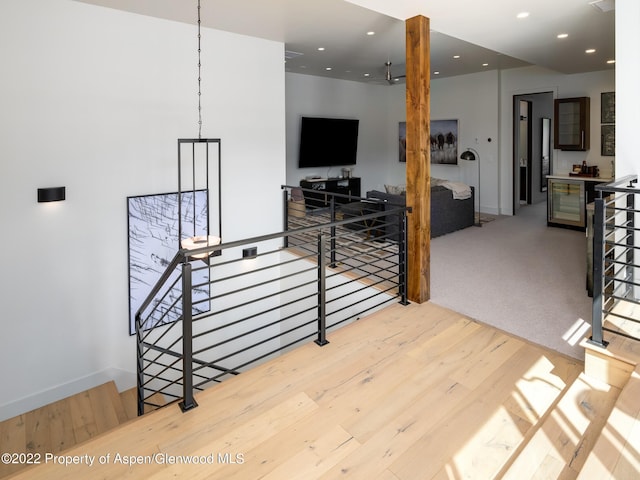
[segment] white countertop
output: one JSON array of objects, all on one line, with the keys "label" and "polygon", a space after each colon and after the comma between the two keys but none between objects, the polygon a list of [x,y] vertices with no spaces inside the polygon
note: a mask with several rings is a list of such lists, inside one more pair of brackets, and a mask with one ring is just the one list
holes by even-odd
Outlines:
[{"label": "white countertop", "polygon": [[602,183],[608,183],[613,181],[613,178],[599,177],[592,177],[574,176],[570,176],[568,173],[564,175],[548,175],[545,177],[552,179],[560,179],[567,180],[565,179],[575,180],[588,181]]}]

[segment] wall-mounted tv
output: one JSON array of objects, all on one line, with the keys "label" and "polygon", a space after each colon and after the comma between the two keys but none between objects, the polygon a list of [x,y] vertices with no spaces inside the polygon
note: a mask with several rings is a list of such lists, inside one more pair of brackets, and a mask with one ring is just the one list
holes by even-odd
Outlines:
[{"label": "wall-mounted tv", "polygon": [[301,117],[299,160],[299,168],[320,167],[352,165],[356,164],[359,119],[344,119],[309,117]]}]

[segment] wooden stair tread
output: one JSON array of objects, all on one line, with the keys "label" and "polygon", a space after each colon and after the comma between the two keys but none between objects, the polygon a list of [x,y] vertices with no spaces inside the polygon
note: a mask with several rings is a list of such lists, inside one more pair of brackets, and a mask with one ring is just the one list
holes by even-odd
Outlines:
[{"label": "wooden stair tread", "polygon": [[640,474],[640,460],[637,455],[640,444],[640,393],[640,367],[636,367],[622,391],[603,428],[598,440],[589,455],[582,471],[577,479],[588,480],[592,478],[638,478]]},{"label": "wooden stair tread", "polygon": [[598,438],[602,429],[620,393],[620,389],[593,379],[583,373],[573,383],[546,416],[502,478],[506,480],[522,480],[543,478],[548,479],[569,479],[576,478]]},{"label": "wooden stair tread", "polygon": [[[111,381],[9,419],[0,423],[0,453],[35,453],[43,455],[47,453],[59,453],[108,431],[129,420],[129,418],[114,382]],[[10,465],[0,464],[0,478],[16,472],[27,466],[25,465]]]}]

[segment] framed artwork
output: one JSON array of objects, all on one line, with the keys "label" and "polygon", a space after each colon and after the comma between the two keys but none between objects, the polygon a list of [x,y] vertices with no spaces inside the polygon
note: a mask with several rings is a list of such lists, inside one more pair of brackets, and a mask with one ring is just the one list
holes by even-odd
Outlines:
[{"label": "framed artwork", "polygon": [[432,120],[430,124],[430,142],[431,164],[435,164],[458,165],[458,119],[453,120]]},{"label": "framed artwork", "polygon": [[406,162],[406,122],[399,122],[399,162]]},{"label": "framed artwork", "polygon": [[615,92],[602,92],[601,95],[601,123],[606,124],[611,124],[615,123]]},{"label": "framed artwork", "polygon": [[615,156],[615,125],[601,125],[601,156]]},{"label": "framed artwork", "polygon": [[[457,165],[458,161],[458,120],[433,120],[430,124],[430,142],[431,164],[442,164]],[[399,162],[406,162],[406,122],[399,122]]]},{"label": "framed artwork", "polygon": [[[128,221],[129,275],[129,335],[135,334],[135,314],[163,273],[179,249],[178,228],[178,192],[170,193],[127,197]],[[207,190],[182,192],[183,217],[182,222],[183,229],[188,234],[207,235],[208,215]],[[178,281],[167,294],[157,301],[157,308],[148,323],[148,329],[174,322],[181,316],[180,289],[181,285]],[[210,295],[208,287],[200,287],[193,290],[193,315],[203,313],[210,310],[208,299]],[[209,269],[202,269],[193,272],[192,285],[208,285]],[[176,270],[168,284],[173,285],[180,272]],[[196,211],[194,216],[193,206],[194,193]]]}]

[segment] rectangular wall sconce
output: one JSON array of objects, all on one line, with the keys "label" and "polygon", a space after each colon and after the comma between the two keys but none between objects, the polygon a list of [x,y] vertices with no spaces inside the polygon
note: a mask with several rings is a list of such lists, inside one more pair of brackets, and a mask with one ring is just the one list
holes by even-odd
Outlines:
[{"label": "rectangular wall sconce", "polygon": [[255,247],[251,247],[243,249],[242,254],[242,258],[245,259],[249,259],[256,258],[257,256],[257,247],[253,246]]},{"label": "rectangular wall sconce", "polygon": [[37,193],[38,202],[49,202],[60,201],[65,200],[66,196],[66,187],[51,187],[49,188],[38,188]]}]

